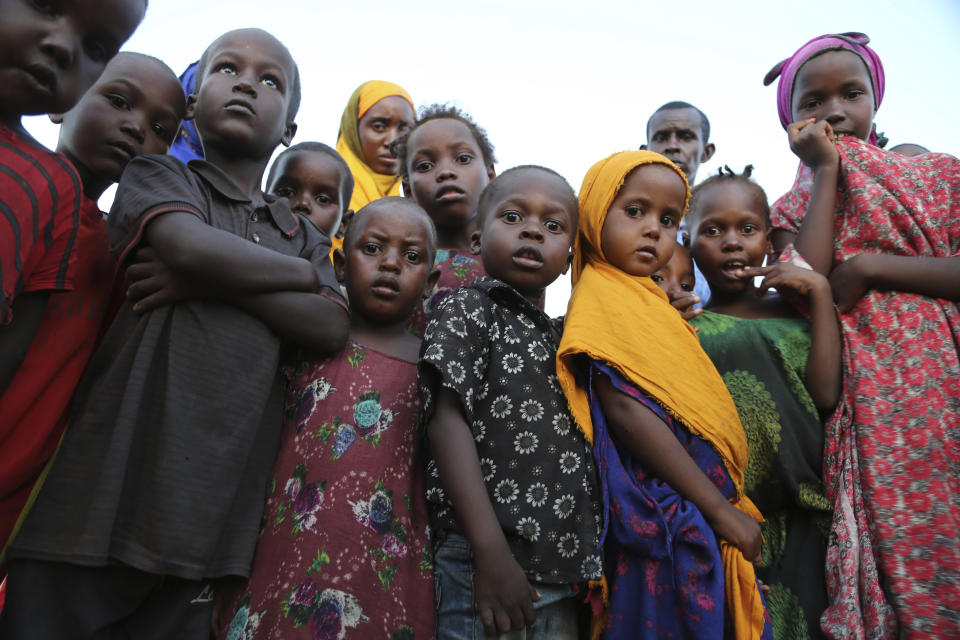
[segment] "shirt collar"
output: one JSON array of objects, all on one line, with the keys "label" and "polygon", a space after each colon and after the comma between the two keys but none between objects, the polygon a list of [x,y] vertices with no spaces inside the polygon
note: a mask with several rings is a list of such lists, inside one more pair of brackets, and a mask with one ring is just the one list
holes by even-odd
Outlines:
[{"label": "shirt collar", "polygon": [[472,286],[485,293],[495,300],[527,314],[535,322],[544,329],[548,330],[553,326],[550,317],[541,309],[533,304],[509,284],[488,276],[484,276],[474,281]]},{"label": "shirt collar", "polygon": [[265,207],[276,225],[287,238],[295,235],[300,226],[299,220],[292,212],[287,201],[268,194],[263,194],[263,198],[255,200],[248,195],[226,174],[219,167],[201,158],[189,161],[188,166],[197,174],[213,189],[223,197],[234,202],[252,204],[256,208]]}]

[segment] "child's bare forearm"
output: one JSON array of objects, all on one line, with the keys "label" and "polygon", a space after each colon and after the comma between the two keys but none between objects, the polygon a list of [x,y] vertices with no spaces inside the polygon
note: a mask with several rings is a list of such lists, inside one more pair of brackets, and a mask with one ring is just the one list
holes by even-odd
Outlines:
[{"label": "child's bare forearm", "polygon": [[833,234],[839,167],[838,161],[815,169],[812,191],[802,225],[795,241],[795,248],[815,270],[827,276],[832,265],[833,249]]},{"label": "child's bare forearm", "polygon": [[841,335],[831,291],[828,284],[825,280],[822,285],[813,289],[809,295],[811,332],[811,347],[806,370],[806,385],[816,406],[822,411],[832,410],[839,400],[842,379],[841,354]]},{"label": "child's bare forearm", "polygon": [[598,374],[594,379],[601,404],[611,430],[619,442],[654,475],[666,482],[677,492],[695,505],[709,522],[715,521],[729,504],[720,492],[689,455],[664,422],[643,404],[616,389],[607,377]]},{"label": "child's bare forearm", "polygon": [[349,331],[349,316],[346,308],[321,294],[289,291],[229,296],[225,300],[262,321],[284,341],[302,348],[315,357],[321,357],[340,351],[346,343]]},{"label": "child's bare forearm", "polygon": [[503,554],[512,555],[487,493],[473,436],[465,420],[456,393],[441,386],[437,391],[436,412],[427,427],[431,451],[436,461],[439,476],[460,523],[476,557],[497,557]]},{"label": "child's bare forearm", "polygon": [[50,291],[24,292],[15,299],[12,310],[12,319],[8,325],[0,327],[0,396],[4,393],[24,360],[42,319],[49,297]]},{"label": "child's bare forearm", "polygon": [[195,216],[186,212],[163,214],[150,222],[146,230],[147,243],[153,248],[159,258],[175,275],[188,277],[209,287],[213,295],[224,295],[232,293],[259,293],[279,291],[294,291],[313,292],[317,285],[317,276],[313,265],[306,259],[286,255],[259,246],[231,233],[211,227]]},{"label": "child's bare forearm", "polygon": [[859,258],[868,258],[867,277],[869,288],[907,292],[955,301],[960,301],[960,256],[948,257],[903,256],[884,254],[864,254]]}]

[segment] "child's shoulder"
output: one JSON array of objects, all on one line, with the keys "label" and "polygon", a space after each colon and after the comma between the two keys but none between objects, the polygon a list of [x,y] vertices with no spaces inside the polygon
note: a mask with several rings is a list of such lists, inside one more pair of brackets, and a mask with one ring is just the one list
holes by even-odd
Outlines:
[{"label": "child's shoulder", "polygon": [[[48,190],[55,193],[58,200],[65,200],[69,206],[76,206],[82,192],[82,188],[78,172],[64,155],[48,149],[28,135],[20,135],[6,127],[0,125],[0,164],[6,169],[3,173],[7,178],[19,183],[33,191],[40,190]],[[3,188],[4,201],[9,191]],[[74,198],[66,197],[73,192]]]}]

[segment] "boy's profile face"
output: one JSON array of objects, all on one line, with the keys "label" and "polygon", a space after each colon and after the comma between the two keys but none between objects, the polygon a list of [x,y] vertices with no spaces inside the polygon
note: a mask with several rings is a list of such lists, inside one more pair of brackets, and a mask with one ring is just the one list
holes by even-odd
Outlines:
[{"label": "boy's profile face", "polygon": [[240,154],[253,159],[266,159],[279,143],[289,145],[297,126],[288,120],[287,112],[296,71],[294,63],[288,51],[276,38],[259,29],[244,29],[227,33],[215,41],[205,53],[205,64],[196,80],[196,95],[189,98],[188,114],[193,115],[206,154]]},{"label": "boy's profile face", "polygon": [[178,80],[169,69],[148,57],[121,53],[109,63],[100,78],[72,109],[63,115],[58,149],[66,155],[80,172],[86,191],[99,187],[100,192],[112,183],[117,181],[130,159],[141,154],[162,154],[167,152],[176,135],[185,110],[185,98]]},{"label": "boy's profile face", "polygon": [[0,117],[5,124],[18,124],[20,116],[45,113],[62,113],[73,107],[84,92],[95,82],[108,62],[132,34],[145,14],[145,0],[83,0],[40,2],[33,0],[0,0]]},{"label": "boy's profile face", "polygon": [[482,213],[482,228],[473,235],[473,252],[481,254],[483,265],[487,274],[510,285],[532,302],[537,303],[544,289],[568,269],[571,258],[570,250],[577,230],[578,214],[576,201],[565,184],[557,177],[541,170],[529,169],[502,176],[498,192]]},{"label": "boy's profile face", "polygon": [[292,210],[305,216],[320,230],[332,237],[339,225],[344,210],[348,203],[342,201],[342,190],[344,179],[342,166],[325,153],[298,150],[284,152],[276,161],[278,166],[273,170],[276,177],[267,187],[268,192],[288,199]]}]

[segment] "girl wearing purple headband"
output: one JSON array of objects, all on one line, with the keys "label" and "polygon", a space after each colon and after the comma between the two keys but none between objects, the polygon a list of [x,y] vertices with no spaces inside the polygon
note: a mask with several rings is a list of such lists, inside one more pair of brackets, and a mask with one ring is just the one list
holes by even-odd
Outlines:
[{"label": "girl wearing purple headband", "polygon": [[835,638],[960,637],[960,353],[960,161],[943,153],[909,158],[880,149],[872,122],[885,90],[882,64],[864,34],[850,33],[816,37],[766,74],[765,85],[779,77],[777,99],[779,115],[792,149],[803,163],[794,187],[772,206],[773,244],[788,260],[795,251],[829,278],[838,307],[844,342],[844,389],[840,404],[825,426],[824,486],[834,508],[826,565],[829,605],[820,622],[824,633]]}]

